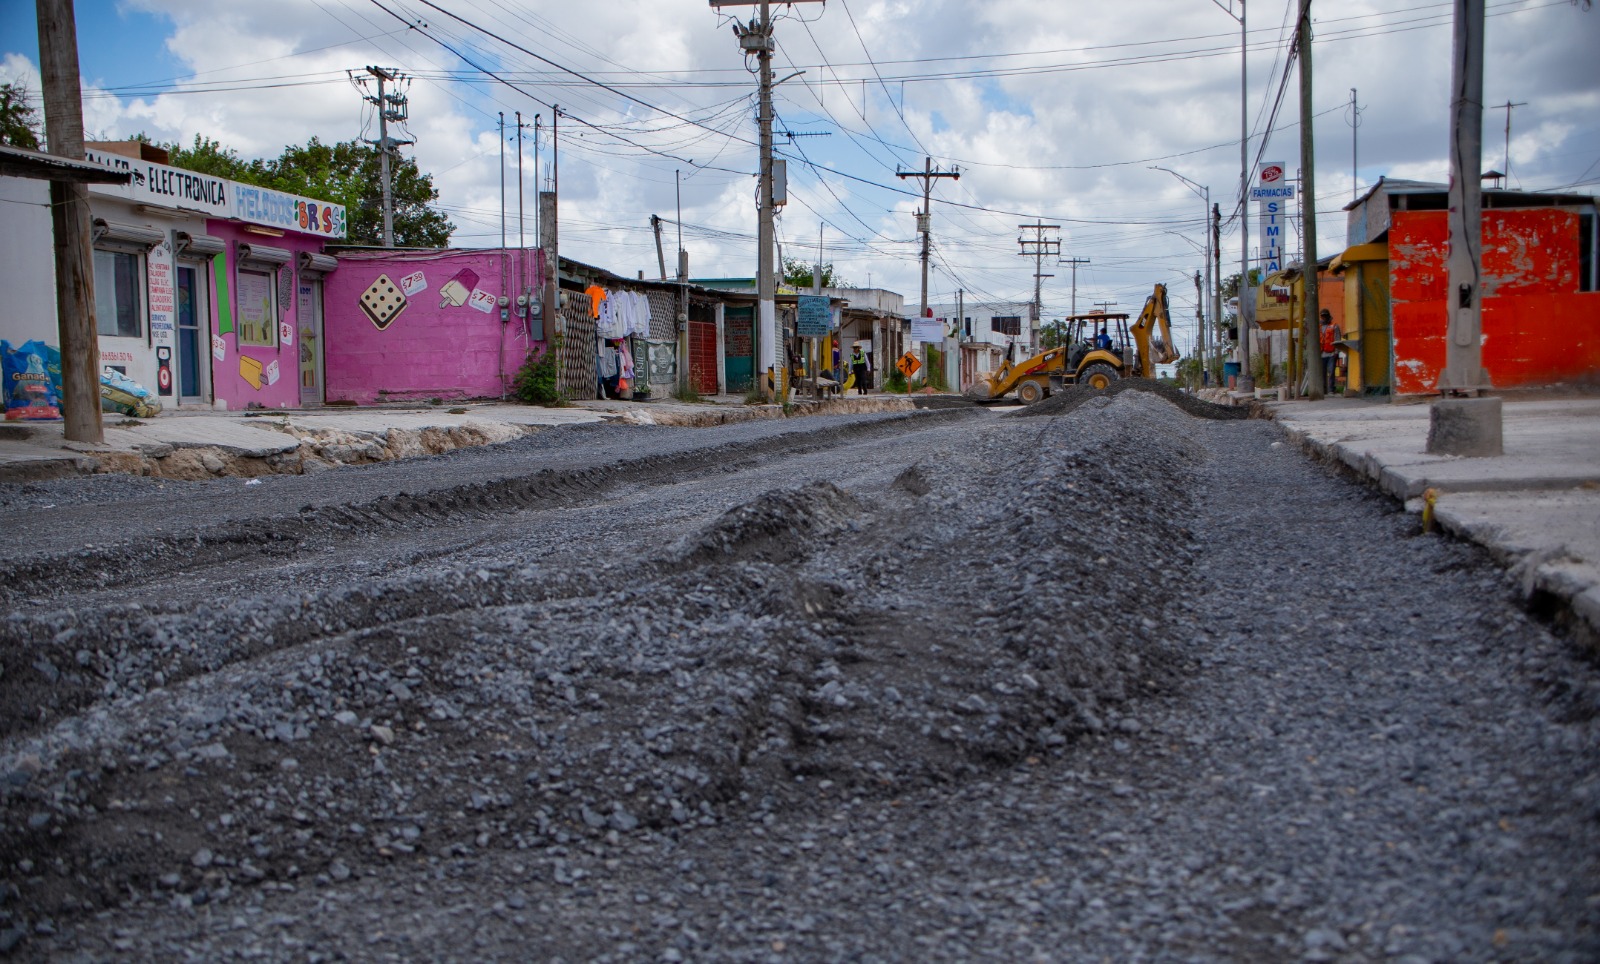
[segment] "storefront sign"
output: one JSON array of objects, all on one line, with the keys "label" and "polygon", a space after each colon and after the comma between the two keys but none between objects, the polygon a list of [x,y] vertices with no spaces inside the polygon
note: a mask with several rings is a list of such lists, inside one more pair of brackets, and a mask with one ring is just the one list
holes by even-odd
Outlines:
[{"label": "storefront sign", "polygon": [[1261,201],[1260,212],[1261,260],[1264,273],[1269,274],[1281,270],[1283,253],[1283,234],[1286,222],[1285,202],[1279,200]]},{"label": "storefront sign", "polygon": [[230,216],[238,220],[291,231],[333,238],[342,238],[346,236],[345,208],[341,205],[302,197],[252,185],[232,184],[233,202]]},{"label": "storefront sign", "polygon": [[1259,173],[1259,184],[1250,188],[1250,199],[1258,201],[1291,200],[1295,195],[1294,186],[1286,181],[1284,162],[1264,162]]},{"label": "storefront sign", "polygon": [[801,337],[814,338],[827,336],[832,326],[832,320],[828,297],[823,296],[799,295],[798,302],[797,334]]},{"label": "storefront sign", "polygon": [[95,185],[96,191],[123,196],[136,203],[202,212],[217,217],[230,217],[232,181],[156,163],[93,150],[85,150],[85,160],[131,174],[133,180],[127,185]]},{"label": "storefront sign", "polygon": [[148,304],[151,338],[155,345],[172,345],[175,339],[176,294],[174,278],[173,249],[170,238],[151,249],[147,257],[147,274]]}]

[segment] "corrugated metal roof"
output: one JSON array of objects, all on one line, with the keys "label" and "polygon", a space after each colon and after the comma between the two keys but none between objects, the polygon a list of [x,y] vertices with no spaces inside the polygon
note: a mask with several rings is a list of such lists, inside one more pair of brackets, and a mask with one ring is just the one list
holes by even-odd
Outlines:
[{"label": "corrugated metal roof", "polygon": [[4,145],[0,145],[0,176],[79,183],[98,183],[127,184],[131,179],[131,173],[115,171],[97,164],[32,150]]}]

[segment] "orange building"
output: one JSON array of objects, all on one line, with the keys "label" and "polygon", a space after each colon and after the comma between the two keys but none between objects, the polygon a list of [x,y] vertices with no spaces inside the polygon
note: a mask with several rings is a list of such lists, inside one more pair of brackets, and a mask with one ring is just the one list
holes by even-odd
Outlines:
[{"label": "orange building", "polygon": [[[1591,196],[1484,190],[1482,218],[1482,358],[1495,390],[1600,382],[1600,270],[1596,263],[1596,200]],[[1359,341],[1351,363],[1366,391],[1401,395],[1434,393],[1446,353],[1449,228],[1446,185],[1383,179],[1349,207],[1348,249],[1334,260],[1333,269],[1345,275],[1345,329]]]}]

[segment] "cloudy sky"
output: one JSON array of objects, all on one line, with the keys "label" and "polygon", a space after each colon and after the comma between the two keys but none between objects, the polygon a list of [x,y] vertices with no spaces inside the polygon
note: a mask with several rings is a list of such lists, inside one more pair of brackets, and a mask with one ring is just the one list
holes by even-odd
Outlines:
[{"label": "cloudy sky", "polygon": [[[1201,264],[1203,202],[1162,165],[1209,189],[1225,215],[1223,273],[1239,270],[1240,0],[1122,0],[831,0],[778,6],[776,76],[800,73],[777,88],[777,127],[779,150],[788,160],[790,200],[778,222],[785,253],[814,257],[819,242],[844,279],[918,296],[917,182],[895,174],[932,163],[962,176],[936,182],[931,302],[1028,300],[1034,261],[1019,256],[1019,224],[1039,218],[1060,226],[1061,256],[1090,259],[1078,269],[1078,309],[1104,301],[1136,309],[1154,281],[1168,282],[1178,311],[1192,311],[1192,274]],[[87,130],[97,138],[216,139],[248,156],[274,156],[288,143],[376,136],[374,117],[346,72],[377,64],[409,74],[411,152],[438,185],[459,246],[498,245],[501,232],[500,112],[541,126],[523,135],[529,237],[534,186],[549,179],[552,106],[558,104],[562,253],[622,273],[658,273],[650,214],[673,220],[680,176],[684,241],[695,277],[754,274],[755,86],[729,25],[752,7],[711,8],[705,0],[312,0],[78,0],[77,11]],[[1318,238],[1324,256],[1344,242],[1343,204],[1382,175],[1444,181],[1452,4],[1414,0],[1314,2]],[[1510,150],[1512,187],[1593,191],[1600,180],[1600,13],[1564,0],[1489,0],[1485,101],[1515,103]],[[1251,156],[1299,168],[1298,79],[1284,70],[1294,17],[1292,0],[1249,0],[1247,105]],[[0,3],[0,75],[37,86],[37,45],[32,2]],[[1069,267],[1046,264],[1045,316],[1067,312],[1071,295]],[[1505,109],[1485,113],[1485,167],[1503,167]],[[515,138],[507,150],[509,233],[517,235]],[[1351,87],[1361,110],[1353,144]]]}]

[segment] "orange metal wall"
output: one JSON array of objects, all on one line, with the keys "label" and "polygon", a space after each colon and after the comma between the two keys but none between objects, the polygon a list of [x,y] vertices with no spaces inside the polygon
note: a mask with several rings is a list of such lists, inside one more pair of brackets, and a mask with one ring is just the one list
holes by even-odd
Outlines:
[{"label": "orange metal wall", "polygon": [[[1600,292],[1579,292],[1578,214],[1560,209],[1490,209],[1483,211],[1483,363],[1495,388],[1529,387],[1594,377],[1600,370]],[[1395,212],[1389,239],[1395,393],[1401,394],[1433,393],[1445,358],[1448,231],[1447,211]]]}]

